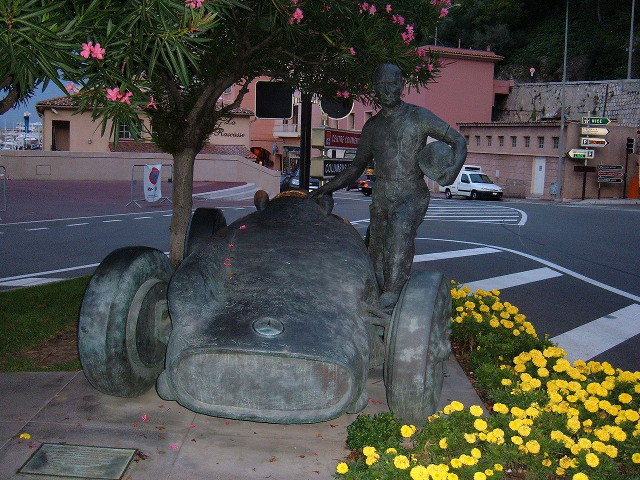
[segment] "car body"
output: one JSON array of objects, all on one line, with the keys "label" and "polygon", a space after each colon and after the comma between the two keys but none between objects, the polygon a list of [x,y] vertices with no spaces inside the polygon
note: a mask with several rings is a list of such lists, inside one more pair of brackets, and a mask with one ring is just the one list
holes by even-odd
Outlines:
[{"label": "car body", "polygon": [[[167,348],[166,367],[158,382],[161,397],[178,402],[196,411],[216,416],[285,423],[329,419],[347,410],[354,411],[361,400],[369,367],[369,345],[366,316],[361,304],[375,305],[377,298],[373,270],[362,239],[351,225],[324,211],[312,200],[298,197],[281,197],[273,200],[262,210],[241,219],[218,231],[207,245],[186,258],[172,278],[168,292],[173,331]],[[340,252],[352,260],[346,263],[339,261],[341,274],[334,276],[327,271],[327,265],[336,253]],[[273,255],[264,255],[264,245],[279,245]],[[311,289],[320,288],[323,293],[312,295]],[[323,320],[318,319],[318,311],[323,311]]]},{"label": "car body", "polygon": [[[300,189],[300,184],[299,169],[298,169],[288,174],[282,174],[280,182],[280,191],[282,192],[293,189]],[[319,186],[319,179],[310,176],[309,181],[309,190],[316,190]]]},{"label": "car body", "polygon": [[445,193],[446,198],[451,198],[454,196],[461,196],[472,199],[501,199],[503,195],[503,191],[501,187],[493,183],[489,177],[485,174],[479,166],[468,165],[463,167],[453,184],[439,187],[439,191]]},{"label": "car body", "polygon": [[354,190],[358,190],[362,192],[366,196],[372,195],[372,190],[375,183],[375,175],[371,174],[364,174],[355,181],[347,186],[346,189],[347,191]]}]

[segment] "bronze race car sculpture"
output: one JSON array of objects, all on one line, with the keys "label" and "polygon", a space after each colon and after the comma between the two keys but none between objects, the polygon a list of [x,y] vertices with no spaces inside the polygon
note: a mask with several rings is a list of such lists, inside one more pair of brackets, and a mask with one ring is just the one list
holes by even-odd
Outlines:
[{"label": "bronze race car sculpture", "polygon": [[404,421],[419,424],[435,411],[442,387],[444,362],[450,353],[449,335],[450,301],[449,286],[440,273],[413,271],[391,316],[378,308],[378,291],[372,264],[361,236],[348,222],[331,213],[333,200],[316,201],[299,192],[281,194],[270,201],[265,192],[257,192],[256,211],[228,225],[220,209],[196,209],[187,236],[187,256],[175,273],[162,251],[146,247],[126,247],[114,251],[103,260],[90,281],[81,308],[79,323],[79,352],[84,373],[91,384],[102,393],[124,397],[140,396],[155,384],[160,396],[200,413],[220,417],[274,423],[315,423],[362,410],[369,400],[365,388],[370,368],[384,363],[384,379],[389,409]]}]

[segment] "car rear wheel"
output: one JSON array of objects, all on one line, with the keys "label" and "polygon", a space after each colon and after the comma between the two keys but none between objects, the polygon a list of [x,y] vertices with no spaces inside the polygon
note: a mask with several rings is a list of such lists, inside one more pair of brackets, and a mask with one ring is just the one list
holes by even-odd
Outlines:
[{"label": "car rear wheel", "polygon": [[78,340],[79,355],[84,373],[90,384],[103,393],[123,397],[133,397],[141,395],[152,386],[163,369],[165,352],[171,327],[167,306],[167,285],[174,272],[164,252],[146,247],[126,247],[114,251],[101,262],[89,283],[82,302],[79,319]]},{"label": "car rear wheel", "polygon": [[421,271],[412,273],[400,295],[399,299],[393,312],[390,324],[385,334],[385,349],[384,380],[389,408],[397,416],[406,422],[418,425],[424,424],[428,416],[436,412],[442,388],[444,377],[444,364],[451,351],[449,338],[450,332],[451,299],[449,286],[441,273]]},{"label": "car rear wheel", "polygon": [[446,189],[445,192],[445,196],[447,199],[451,199],[452,198],[452,194],[450,190],[451,189]]},{"label": "car rear wheel", "polygon": [[227,225],[223,211],[217,208],[197,208],[193,214],[190,222],[186,237],[185,246],[185,257],[192,253],[203,245],[219,230]]}]

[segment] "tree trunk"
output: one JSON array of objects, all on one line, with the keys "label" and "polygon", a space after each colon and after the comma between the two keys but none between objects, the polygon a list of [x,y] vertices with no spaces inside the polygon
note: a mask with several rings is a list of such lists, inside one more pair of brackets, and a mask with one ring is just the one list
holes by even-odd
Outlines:
[{"label": "tree trunk", "polygon": [[177,268],[182,261],[184,256],[186,236],[192,212],[193,172],[195,157],[197,153],[194,149],[187,148],[173,155],[174,164],[173,167],[173,212],[170,229],[170,254],[169,258],[172,265]]}]

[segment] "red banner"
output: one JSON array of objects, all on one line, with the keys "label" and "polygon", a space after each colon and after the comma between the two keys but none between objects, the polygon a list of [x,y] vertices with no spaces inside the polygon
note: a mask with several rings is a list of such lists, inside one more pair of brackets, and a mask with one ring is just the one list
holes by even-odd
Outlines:
[{"label": "red banner", "polygon": [[355,149],[357,149],[360,137],[360,133],[356,132],[347,132],[343,131],[326,129],[324,135],[324,144],[325,148]]}]

